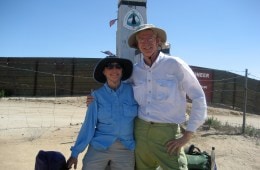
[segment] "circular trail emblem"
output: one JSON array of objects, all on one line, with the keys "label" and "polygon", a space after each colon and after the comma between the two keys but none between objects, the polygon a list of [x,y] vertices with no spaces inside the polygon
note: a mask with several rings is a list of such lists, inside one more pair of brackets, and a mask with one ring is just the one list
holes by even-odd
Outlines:
[{"label": "circular trail emblem", "polygon": [[135,30],[139,25],[143,24],[143,18],[142,16],[137,10],[133,9],[129,11],[128,11],[124,18],[123,26],[126,28],[130,30]]}]

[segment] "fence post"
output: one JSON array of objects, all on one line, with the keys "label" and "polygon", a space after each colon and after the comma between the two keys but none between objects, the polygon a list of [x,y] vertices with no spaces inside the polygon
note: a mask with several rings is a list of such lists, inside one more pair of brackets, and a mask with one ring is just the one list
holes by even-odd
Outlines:
[{"label": "fence post", "polygon": [[237,82],[235,77],[234,79],[233,84],[233,96],[232,105],[233,109],[235,109],[236,103],[236,96],[237,90],[236,86]]},{"label": "fence post", "polygon": [[34,87],[33,92],[33,96],[36,96],[37,94],[37,90],[38,76],[38,66],[39,64],[37,60],[36,59],[35,66],[34,80]]},{"label": "fence post", "polygon": [[74,79],[75,65],[75,60],[73,57],[72,62],[72,68],[71,73],[72,77],[71,78],[71,85],[70,88],[71,86],[70,92],[71,90],[70,95],[71,96],[73,96],[74,92],[73,89],[74,91]]},{"label": "fence post", "polygon": [[55,99],[57,96],[57,91],[56,80],[56,76],[57,75],[53,74],[54,84],[54,91]]},{"label": "fence post", "polygon": [[247,104],[247,83],[248,71],[246,68],[245,73],[245,83],[244,87],[245,85],[244,90],[244,107],[243,118],[242,131],[243,135],[245,132],[245,128],[246,118]]}]

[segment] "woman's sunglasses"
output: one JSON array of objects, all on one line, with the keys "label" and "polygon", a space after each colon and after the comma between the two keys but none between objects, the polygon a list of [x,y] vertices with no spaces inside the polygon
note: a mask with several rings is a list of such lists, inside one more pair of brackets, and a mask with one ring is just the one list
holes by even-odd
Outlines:
[{"label": "woman's sunglasses", "polygon": [[116,63],[108,63],[108,65],[107,63],[105,67],[108,69],[112,69],[114,68],[118,69],[122,69],[122,66],[120,64]]}]

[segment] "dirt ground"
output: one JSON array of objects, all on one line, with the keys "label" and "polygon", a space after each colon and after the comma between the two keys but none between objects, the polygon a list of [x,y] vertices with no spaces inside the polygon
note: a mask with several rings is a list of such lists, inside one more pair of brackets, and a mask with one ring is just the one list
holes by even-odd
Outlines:
[{"label": "dirt ground", "polygon": [[[0,151],[1,149],[0,160],[1,170],[16,170],[21,169],[26,170],[30,170],[34,169],[36,155],[40,150],[51,151],[58,151],[64,154],[67,159],[70,154],[70,148],[75,142],[77,135],[85,116],[86,109],[84,97],[76,97],[74,98],[39,98],[35,99],[23,98],[4,98],[0,99]],[[259,139],[238,135],[228,135],[212,130],[206,131],[198,131],[190,143],[196,145],[202,150],[209,152],[213,145],[216,149],[216,159],[218,170],[227,170],[231,169],[242,170],[260,170],[260,143]],[[232,124],[237,124],[241,123],[242,114],[236,112],[224,109],[208,108],[209,116],[215,117],[224,122],[229,122]],[[253,126],[259,129],[260,116],[250,115],[246,119]],[[85,152],[80,155],[78,169],[81,169],[81,161]]]}]

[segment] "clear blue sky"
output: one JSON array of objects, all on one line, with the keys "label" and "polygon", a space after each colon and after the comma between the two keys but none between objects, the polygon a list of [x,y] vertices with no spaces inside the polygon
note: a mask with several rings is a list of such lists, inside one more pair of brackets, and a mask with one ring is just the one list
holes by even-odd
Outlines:
[{"label": "clear blue sky", "polygon": [[[182,58],[190,65],[222,70],[229,71],[238,74],[245,75],[245,69],[248,69],[249,77],[260,80],[260,0],[147,0],[147,14],[148,22],[165,29],[168,35],[168,41],[171,45],[171,54]],[[116,45],[116,24],[109,28],[109,20],[117,18],[117,6],[118,0],[38,0],[0,0],[0,57],[82,57],[87,58],[106,57],[99,51],[109,50],[115,53]]]}]

